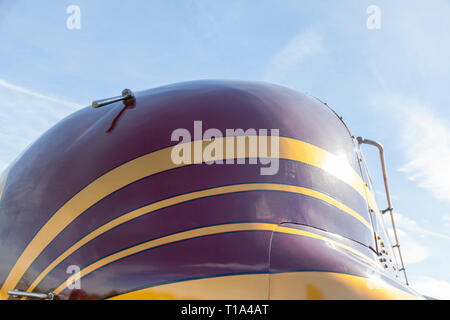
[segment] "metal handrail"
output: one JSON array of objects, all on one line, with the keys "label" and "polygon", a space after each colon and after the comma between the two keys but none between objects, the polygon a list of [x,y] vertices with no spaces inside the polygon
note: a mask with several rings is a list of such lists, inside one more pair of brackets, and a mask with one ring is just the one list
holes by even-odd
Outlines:
[{"label": "metal handrail", "polygon": [[135,100],[135,96],[133,92],[129,89],[124,89],[122,92],[121,96],[118,96],[110,98],[99,100],[93,101],[92,103],[92,107],[95,108],[99,108],[122,100],[125,105],[128,102]]},{"label": "metal handrail", "polygon": [[404,277],[405,277],[406,285],[409,285],[408,279],[406,273],[406,271],[403,260],[398,239],[398,237],[394,220],[392,203],[391,200],[388,182],[387,172],[386,167],[384,155],[384,149],[382,144],[378,142],[360,137],[358,137],[357,140],[360,144],[366,144],[374,146],[378,148],[381,162],[384,183],[386,195],[388,206],[388,208],[382,211],[383,214],[389,211],[395,239],[395,243],[392,247],[397,249],[399,256],[401,265],[401,269],[398,271],[403,271]]},{"label": "metal handrail", "polygon": [[14,297],[20,297],[24,298],[25,297],[39,299],[44,299],[53,300],[56,296],[55,294],[51,292],[47,294],[45,293],[39,293],[29,292],[17,290],[11,290],[7,292],[10,295]]}]

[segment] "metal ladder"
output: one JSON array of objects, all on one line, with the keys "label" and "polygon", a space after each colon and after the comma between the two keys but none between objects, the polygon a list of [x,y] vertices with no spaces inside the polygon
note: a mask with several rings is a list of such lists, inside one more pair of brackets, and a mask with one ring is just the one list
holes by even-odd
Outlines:
[{"label": "metal ladder", "polygon": [[393,211],[390,194],[388,182],[387,173],[384,155],[384,150],[382,144],[372,140],[361,138],[363,137],[358,137],[357,140],[359,144],[366,144],[374,146],[378,148],[379,152],[382,170],[385,189],[386,196],[388,205],[387,209],[380,211],[384,214],[389,211],[390,213],[391,222],[395,239],[395,243],[392,247],[394,251],[396,248],[400,259],[401,268],[398,270],[403,272],[405,279],[406,285],[410,286],[409,284],[401,252],[398,237],[394,220]]}]

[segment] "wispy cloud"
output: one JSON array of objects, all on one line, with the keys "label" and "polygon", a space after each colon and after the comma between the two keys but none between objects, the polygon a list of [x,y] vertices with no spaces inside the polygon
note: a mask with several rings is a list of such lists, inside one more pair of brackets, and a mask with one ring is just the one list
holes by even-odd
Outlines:
[{"label": "wispy cloud", "polygon": [[[413,264],[421,262],[425,260],[431,256],[431,250],[427,247],[417,241],[414,236],[400,228],[397,228],[397,232],[401,246],[402,250],[401,251],[403,259],[405,265]],[[391,239],[393,239],[393,233],[392,229],[388,229],[389,234]],[[396,252],[393,253],[396,254]]]},{"label": "wispy cloud", "polygon": [[24,94],[37,98],[63,105],[74,108],[74,109],[78,109],[82,107],[82,105],[76,103],[70,102],[54,97],[44,94],[28,89],[27,88],[15,85],[1,78],[0,79],[0,86],[5,88],[11,90]]},{"label": "wispy cloud", "polygon": [[[423,227],[416,221],[404,215],[398,213],[394,213],[394,217],[396,224],[397,232],[402,249],[402,254],[406,264],[411,264],[421,262],[430,257],[432,251],[429,247],[425,246],[421,239],[431,238],[438,238],[442,240],[450,240],[450,236],[449,235],[433,231]],[[390,237],[393,241],[394,237],[392,227],[388,229]],[[443,221],[450,221],[450,217],[443,217]]]},{"label": "wispy cloud", "polygon": [[0,171],[7,167],[24,149],[58,121],[81,107],[81,105],[74,103],[49,95],[34,91],[34,90],[19,86],[0,78],[0,151]]},{"label": "wispy cloud", "polygon": [[[394,217],[396,224],[397,232],[402,249],[402,253],[405,264],[412,264],[424,261],[431,256],[431,249],[423,244],[419,239],[432,237],[446,240],[450,240],[450,236],[448,235],[426,229],[414,220],[399,213],[394,213]],[[390,238],[394,239],[393,231],[391,227],[388,230]]]},{"label": "wispy cloud", "polygon": [[[413,232],[420,236],[428,236],[435,237],[443,239],[450,240],[450,236],[446,234],[441,233],[428,230],[419,225],[416,221],[403,215],[398,213],[394,213],[395,222],[398,227],[407,231]],[[450,217],[448,217],[444,217],[444,221],[447,218],[449,222],[450,221]]]},{"label": "wispy cloud", "polygon": [[431,192],[436,198],[450,202],[450,170],[448,166],[450,162],[450,129],[442,119],[432,113],[430,109],[420,106],[412,107],[408,106],[408,112],[404,112],[405,121],[403,123],[402,134],[402,138],[408,160],[408,162],[399,170],[406,173],[411,180],[417,182],[419,186]]},{"label": "wispy cloud", "polygon": [[433,108],[427,104],[410,97],[399,95],[387,95],[377,99],[375,105],[383,105],[389,110],[391,115],[396,115],[398,120],[400,144],[404,153],[405,161],[404,165],[398,169],[407,175],[409,179],[422,188],[428,191],[440,200],[450,202],[450,170],[448,165],[450,162],[450,128],[445,119],[433,113]]},{"label": "wispy cloud", "polygon": [[310,56],[322,53],[324,49],[322,38],[318,33],[310,30],[299,33],[286,44],[286,45],[273,55],[268,64],[268,67],[264,77],[265,81],[273,81],[283,77],[289,72],[296,71],[303,61]]}]

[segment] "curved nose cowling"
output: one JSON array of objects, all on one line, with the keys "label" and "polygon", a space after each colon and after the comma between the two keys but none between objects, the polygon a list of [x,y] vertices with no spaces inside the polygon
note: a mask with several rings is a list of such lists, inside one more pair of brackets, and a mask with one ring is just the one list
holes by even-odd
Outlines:
[{"label": "curved nose cowling", "polygon": [[[0,201],[0,229],[1,251],[0,278],[2,298],[8,298],[6,291],[15,289],[38,292],[53,292],[63,299],[120,297],[134,298],[247,298],[332,297],[320,288],[320,279],[290,297],[283,289],[289,272],[311,270],[366,276],[368,270],[363,264],[375,261],[373,231],[353,139],[343,123],[332,110],[316,99],[276,85],[231,81],[195,81],[166,86],[136,93],[133,106],[119,102],[97,109],[85,108],[64,119],[36,141],[10,169]],[[248,135],[246,149],[241,154],[236,136]],[[276,274],[273,290],[269,292],[270,273]],[[256,150],[257,157],[249,161],[250,150]],[[335,276],[333,285],[339,289],[339,282]],[[227,145],[232,139],[235,143],[232,148]],[[264,141],[269,141],[264,155]],[[212,151],[211,142],[219,146]]]}]

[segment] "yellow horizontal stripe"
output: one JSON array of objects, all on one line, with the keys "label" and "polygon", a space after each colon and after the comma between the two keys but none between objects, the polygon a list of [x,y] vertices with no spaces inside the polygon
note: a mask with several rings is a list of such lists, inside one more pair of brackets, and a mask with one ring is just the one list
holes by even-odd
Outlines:
[{"label": "yellow horizontal stripe", "polygon": [[[7,298],[7,290],[12,290],[32,263],[59,233],[63,230],[75,219],[93,205],[112,193],[136,181],[151,175],[182,166],[174,164],[171,159],[172,146],[164,149],[150,153],[130,161],[110,171],[93,181],[69,200],[47,221],[24,250],[16,262],[5,281],[0,291],[0,297]],[[300,161],[321,168],[351,186],[361,195],[366,198],[364,183],[360,177],[346,161],[341,158],[311,144],[290,138],[280,137],[279,142],[279,158]],[[235,137],[225,137],[222,145],[227,145],[227,139],[235,139]],[[194,149],[194,142],[190,142],[191,148]],[[211,142],[203,141],[204,146]],[[203,159],[209,161],[215,159]]]},{"label": "yellow horizontal stripe", "polygon": [[152,240],[129,248],[115,253],[99,260],[84,268],[78,273],[71,276],[56,289],[53,293],[58,294],[67,287],[67,283],[71,283],[75,279],[79,279],[108,264],[134,254],[159,246],[175,242],[213,234],[241,231],[253,231],[251,230],[268,231],[298,235],[324,241],[342,249],[349,251],[365,260],[372,265],[377,266],[372,260],[358,251],[344,244],[314,233],[287,227],[283,227],[270,223],[234,223],[232,224],[225,224],[214,226],[204,227],[182,232]]},{"label": "yellow horizontal stripe", "polygon": [[354,169],[349,164],[347,159],[343,155],[337,156],[327,151],[316,146],[299,140],[280,137],[279,151],[280,159],[294,160],[301,162],[320,168],[349,185],[359,193],[364,198],[366,197],[365,190],[365,184],[362,179]]},{"label": "yellow horizontal stripe", "polygon": [[140,244],[118,252],[103,258],[84,268],[78,273],[71,276],[57,288],[54,290],[54,294],[58,294],[67,287],[67,282],[71,283],[74,279],[81,278],[102,267],[113,262],[128,256],[156,247],[175,242],[209,235],[232,232],[239,231],[256,231],[254,230],[270,231],[274,230],[276,224],[264,223],[239,223],[235,224],[226,224],[200,228],[182,232],[166,236]]},{"label": "yellow horizontal stripe", "polygon": [[112,297],[106,300],[267,300],[269,293],[269,274],[249,274],[247,275],[234,275],[218,277],[198,279],[167,284],[143,289]]},{"label": "yellow horizontal stripe", "polygon": [[348,160],[344,157],[334,155],[316,146],[299,140],[286,138],[280,138],[280,159],[294,160],[301,162],[320,168],[349,185],[361,195],[368,203],[370,208],[379,211],[373,194],[357,172],[348,164]]},{"label": "yellow horizontal stripe", "polygon": [[328,196],[317,191],[306,188],[295,186],[278,184],[264,183],[256,183],[252,184],[243,184],[220,187],[203,190],[185,194],[162,200],[140,208],[123,215],[103,225],[90,233],[77,242],[57,258],[45,269],[40,273],[27,290],[31,292],[49,272],[65,259],[77,250],[102,234],[120,225],[144,215],[166,207],[192,200],[211,196],[246,191],[280,191],[306,195],[326,202],[332,205],[355,218],[372,231],[372,229],[368,222],[356,212],[338,201]]},{"label": "yellow horizontal stripe", "polygon": [[384,271],[380,266],[367,256],[355,249],[342,243],[320,235],[315,233],[297,229],[288,227],[281,226],[277,226],[274,232],[297,235],[324,241],[335,246],[350,252],[356,255],[367,262],[367,263],[373,267],[379,268],[380,270]]},{"label": "yellow horizontal stripe", "polygon": [[376,275],[365,277],[339,273],[325,272],[289,272],[289,273],[270,274],[270,300],[301,300],[305,299],[310,300],[372,300],[416,300],[421,298],[391,285]]},{"label": "yellow horizontal stripe", "polygon": [[339,273],[321,272],[290,272],[284,273],[234,275],[197,279],[165,284],[146,288],[111,297],[107,300],[235,300],[263,300],[267,299],[276,300],[302,300],[345,299],[375,299],[382,300],[405,299],[416,299],[420,298],[394,287],[379,279],[363,277]]}]

